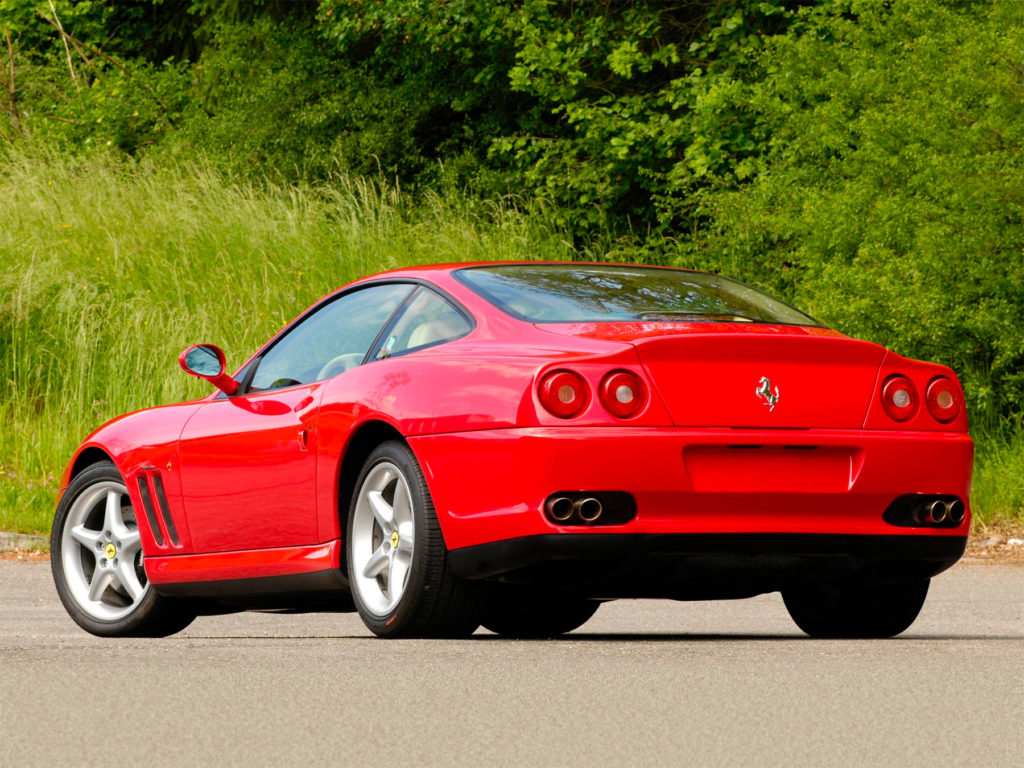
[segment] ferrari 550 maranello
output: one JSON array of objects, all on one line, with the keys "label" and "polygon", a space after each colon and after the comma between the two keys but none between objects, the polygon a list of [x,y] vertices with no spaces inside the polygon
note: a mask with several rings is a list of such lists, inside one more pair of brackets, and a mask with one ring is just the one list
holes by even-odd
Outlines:
[{"label": "ferrari 550 maranello", "polygon": [[875,344],[851,339],[761,291],[724,277],[686,270],[592,264],[501,263],[410,268],[360,279],[311,306],[230,376],[222,350],[208,343],[190,347],[179,357],[182,368],[217,388],[202,400],[148,409],[115,419],[88,437],[67,466],[52,533],[52,568],[59,594],[72,619],[93,634],[162,636],[181,630],[199,614],[259,607],[358,612],[370,631],[384,637],[459,637],[483,627],[516,638],[554,636],[582,626],[603,602],[618,598],[725,599],[779,591],[795,624],[815,637],[888,637],[906,630],[921,610],[931,579],[961,557],[966,543],[973,448],[960,383],[949,368],[901,357]]}]

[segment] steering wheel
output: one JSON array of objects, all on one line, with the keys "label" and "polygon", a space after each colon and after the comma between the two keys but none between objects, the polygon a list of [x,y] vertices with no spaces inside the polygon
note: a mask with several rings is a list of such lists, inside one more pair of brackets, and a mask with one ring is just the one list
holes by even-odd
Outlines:
[{"label": "steering wheel", "polygon": [[326,363],[320,370],[317,376],[318,380],[329,378],[346,371],[359,365],[362,359],[363,355],[359,353],[349,353],[337,356]]}]

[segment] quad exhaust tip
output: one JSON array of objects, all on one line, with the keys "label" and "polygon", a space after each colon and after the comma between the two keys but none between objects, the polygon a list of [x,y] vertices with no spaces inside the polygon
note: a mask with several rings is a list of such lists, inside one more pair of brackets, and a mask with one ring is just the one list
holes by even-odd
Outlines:
[{"label": "quad exhaust tip", "polygon": [[572,516],[575,510],[576,506],[570,498],[563,496],[549,498],[546,505],[549,518],[557,522],[563,522],[569,520]]},{"label": "quad exhaust tip", "polygon": [[925,510],[925,521],[934,524],[940,524],[946,521],[948,514],[947,504],[939,499],[926,506]]},{"label": "quad exhaust tip", "polygon": [[543,503],[543,513],[548,521],[559,526],[607,526],[627,524],[635,518],[637,513],[636,501],[630,493],[619,491],[591,490],[571,490],[552,493]]},{"label": "quad exhaust tip", "polygon": [[966,512],[966,508],[964,504],[961,500],[957,499],[947,504],[946,508],[948,519],[953,523],[959,525],[965,518]]},{"label": "quad exhaust tip", "polygon": [[604,507],[598,499],[591,497],[587,497],[576,502],[575,507],[575,511],[581,520],[588,523],[592,523],[598,520],[601,516]]},{"label": "quad exhaust tip", "polygon": [[967,516],[966,501],[954,495],[924,494],[906,494],[894,500],[883,513],[883,520],[892,525],[907,527],[927,527],[949,529],[961,527]]}]

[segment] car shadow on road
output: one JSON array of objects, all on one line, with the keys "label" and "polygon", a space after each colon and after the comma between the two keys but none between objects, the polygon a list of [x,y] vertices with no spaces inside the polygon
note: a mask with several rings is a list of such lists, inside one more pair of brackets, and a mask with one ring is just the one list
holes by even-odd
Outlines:
[{"label": "car shadow on road", "polygon": [[[804,642],[863,642],[867,640],[878,640],[873,638],[832,638],[824,639],[798,635],[754,634],[720,634],[704,633],[700,634],[672,633],[627,633],[605,634],[576,633],[558,637],[543,639],[542,642],[571,643],[575,642],[592,643],[623,642],[665,643],[680,642]],[[888,642],[937,642],[960,641],[1012,641],[1019,642],[1024,640],[1024,635],[997,636],[989,635],[910,635],[884,639]],[[476,635],[469,639],[476,642],[508,642],[517,640],[496,635]]]},{"label": "car shadow on road", "polygon": [[[751,634],[623,633],[575,633],[552,638],[513,638],[487,633],[460,639],[393,639],[387,640],[365,635],[262,635],[258,636],[238,635],[211,635],[183,634],[172,638],[191,641],[200,640],[261,641],[268,642],[291,641],[367,641],[387,643],[434,642],[448,644],[464,642],[481,643],[557,643],[561,644],[584,643],[672,643],[686,642],[695,643],[720,642],[790,642],[807,643],[814,642],[843,643],[879,641],[871,638],[844,638],[818,639],[800,635]],[[965,642],[1024,642],[1024,635],[911,635],[882,639],[888,643],[928,643],[958,641]]]}]

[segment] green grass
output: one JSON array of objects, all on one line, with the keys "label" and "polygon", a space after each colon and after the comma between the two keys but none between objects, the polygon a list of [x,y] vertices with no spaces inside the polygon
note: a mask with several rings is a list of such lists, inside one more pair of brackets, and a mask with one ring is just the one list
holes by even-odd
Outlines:
[{"label": "green grass", "polygon": [[975,517],[975,529],[1003,525],[1019,526],[1024,524],[1024,426],[1019,422],[1012,426],[1008,426],[975,435],[976,449],[971,504]]},{"label": "green grass", "polygon": [[211,342],[222,346],[236,366],[262,342],[320,296],[362,275],[406,265],[452,261],[571,257],[571,251],[555,230],[536,225],[507,204],[483,204],[458,196],[430,196],[413,204],[394,187],[342,177],[320,187],[255,186],[229,182],[216,172],[199,167],[128,166],[95,158],[87,160],[13,158],[0,166],[0,530],[48,532],[61,471],[78,443],[92,430],[113,416],[140,408],[202,396],[210,387],[182,373],[176,355],[190,343]]},{"label": "green grass", "polygon": [[[185,375],[176,365],[177,354],[190,343],[211,342],[223,347],[234,365],[319,296],[359,276],[404,265],[449,261],[538,258],[568,259],[573,253],[556,230],[520,214],[510,205],[480,203],[455,194],[412,201],[390,186],[343,178],[318,187],[255,186],[231,181],[205,167],[157,167],[93,159],[12,157],[0,162],[0,531],[48,532],[60,473],[75,447],[89,432],[113,416],[136,409],[205,395],[209,386]],[[1024,427],[978,436],[973,505],[979,524],[1020,521],[1024,513]]]}]

